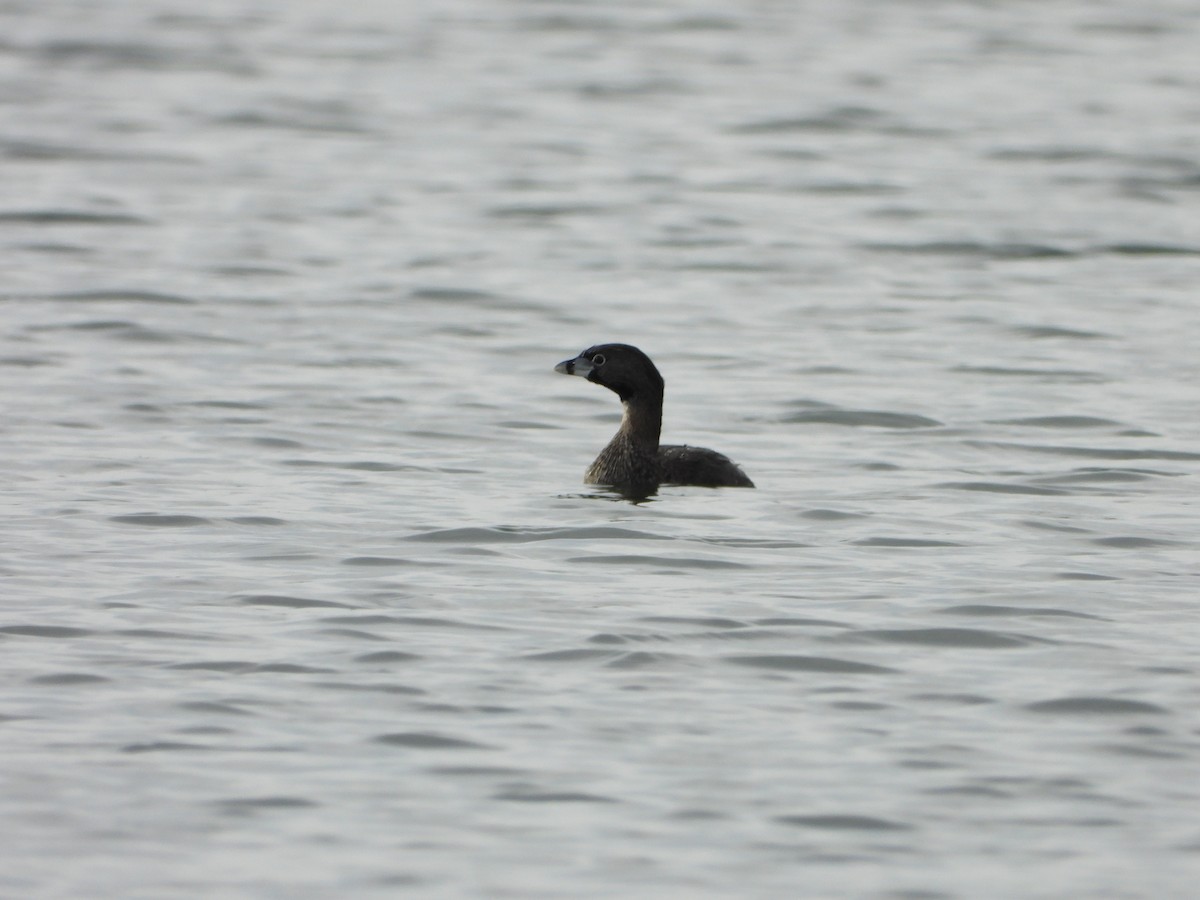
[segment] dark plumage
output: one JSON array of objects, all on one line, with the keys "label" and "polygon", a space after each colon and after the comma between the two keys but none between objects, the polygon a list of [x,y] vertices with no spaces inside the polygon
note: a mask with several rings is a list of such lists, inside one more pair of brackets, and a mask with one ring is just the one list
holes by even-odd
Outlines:
[{"label": "dark plumage", "polygon": [[688,485],[712,487],[755,487],[751,481],[738,466],[725,456],[710,449],[680,445],[660,445],[664,382],[656,367],[642,351],[630,345],[613,343],[593,346],[575,358],[559,363],[555,368],[556,372],[584,377],[617,393],[623,403],[624,413],[619,430],[585,473],[585,483],[612,486],[628,493],[651,493],[661,484]]}]

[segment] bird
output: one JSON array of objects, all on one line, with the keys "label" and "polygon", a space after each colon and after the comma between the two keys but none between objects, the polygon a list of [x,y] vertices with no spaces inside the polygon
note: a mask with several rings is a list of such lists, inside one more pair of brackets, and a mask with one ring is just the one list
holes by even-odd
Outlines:
[{"label": "bird", "polygon": [[585,473],[584,483],[607,486],[629,495],[650,496],[661,485],[753,488],[754,484],[738,465],[724,455],[710,449],[685,445],[660,445],[664,382],[656,366],[643,351],[627,343],[606,343],[593,346],[554,367],[558,373],[583,377],[616,393],[623,404],[623,417],[618,431]]}]

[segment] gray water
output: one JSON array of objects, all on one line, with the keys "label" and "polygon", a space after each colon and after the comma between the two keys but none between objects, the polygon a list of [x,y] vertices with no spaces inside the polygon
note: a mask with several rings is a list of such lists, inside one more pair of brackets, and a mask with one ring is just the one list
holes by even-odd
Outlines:
[{"label": "gray water", "polygon": [[[1193,3],[756,2],[725,4],[452,0],[437,2],[8,0],[0,5],[0,315],[3,602],[0,606],[0,894],[6,897],[1185,897],[1200,876],[1199,422],[1200,12]],[[616,397],[551,367],[594,342],[639,344],[667,377],[665,440],[715,447],[743,464],[757,491],[669,487],[639,505],[582,485],[582,473],[617,425]]]}]

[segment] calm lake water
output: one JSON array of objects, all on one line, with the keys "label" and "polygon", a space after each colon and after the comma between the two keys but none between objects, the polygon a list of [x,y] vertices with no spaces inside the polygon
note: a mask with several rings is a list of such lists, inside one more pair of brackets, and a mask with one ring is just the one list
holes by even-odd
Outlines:
[{"label": "calm lake water", "polygon": [[[438,2],[9,0],[0,4],[0,334],[3,599],[0,606],[0,895],[7,897],[488,897],[1155,898],[1191,896],[1200,873],[1200,396],[1200,11],[1193,3],[749,2],[442,0]],[[743,464],[757,491],[668,487],[639,505],[580,484],[619,419],[615,396],[551,367],[602,340],[635,343],[654,357],[668,382],[664,439],[714,447]]]}]

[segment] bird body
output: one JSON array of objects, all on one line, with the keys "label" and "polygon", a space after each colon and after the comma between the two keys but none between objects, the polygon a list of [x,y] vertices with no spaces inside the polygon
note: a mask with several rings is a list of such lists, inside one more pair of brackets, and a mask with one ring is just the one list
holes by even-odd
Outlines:
[{"label": "bird body", "polygon": [[559,373],[580,376],[615,391],[622,401],[624,412],[619,430],[585,473],[585,483],[611,486],[631,493],[652,493],[661,484],[719,487],[754,487],[753,483],[737,465],[724,455],[710,449],[683,445],[661,445],[660,441],[664,382],[653,362],[640,350],[630,345],[613,343],[593,346],[576,357],[558,364],[555,368]]}]

